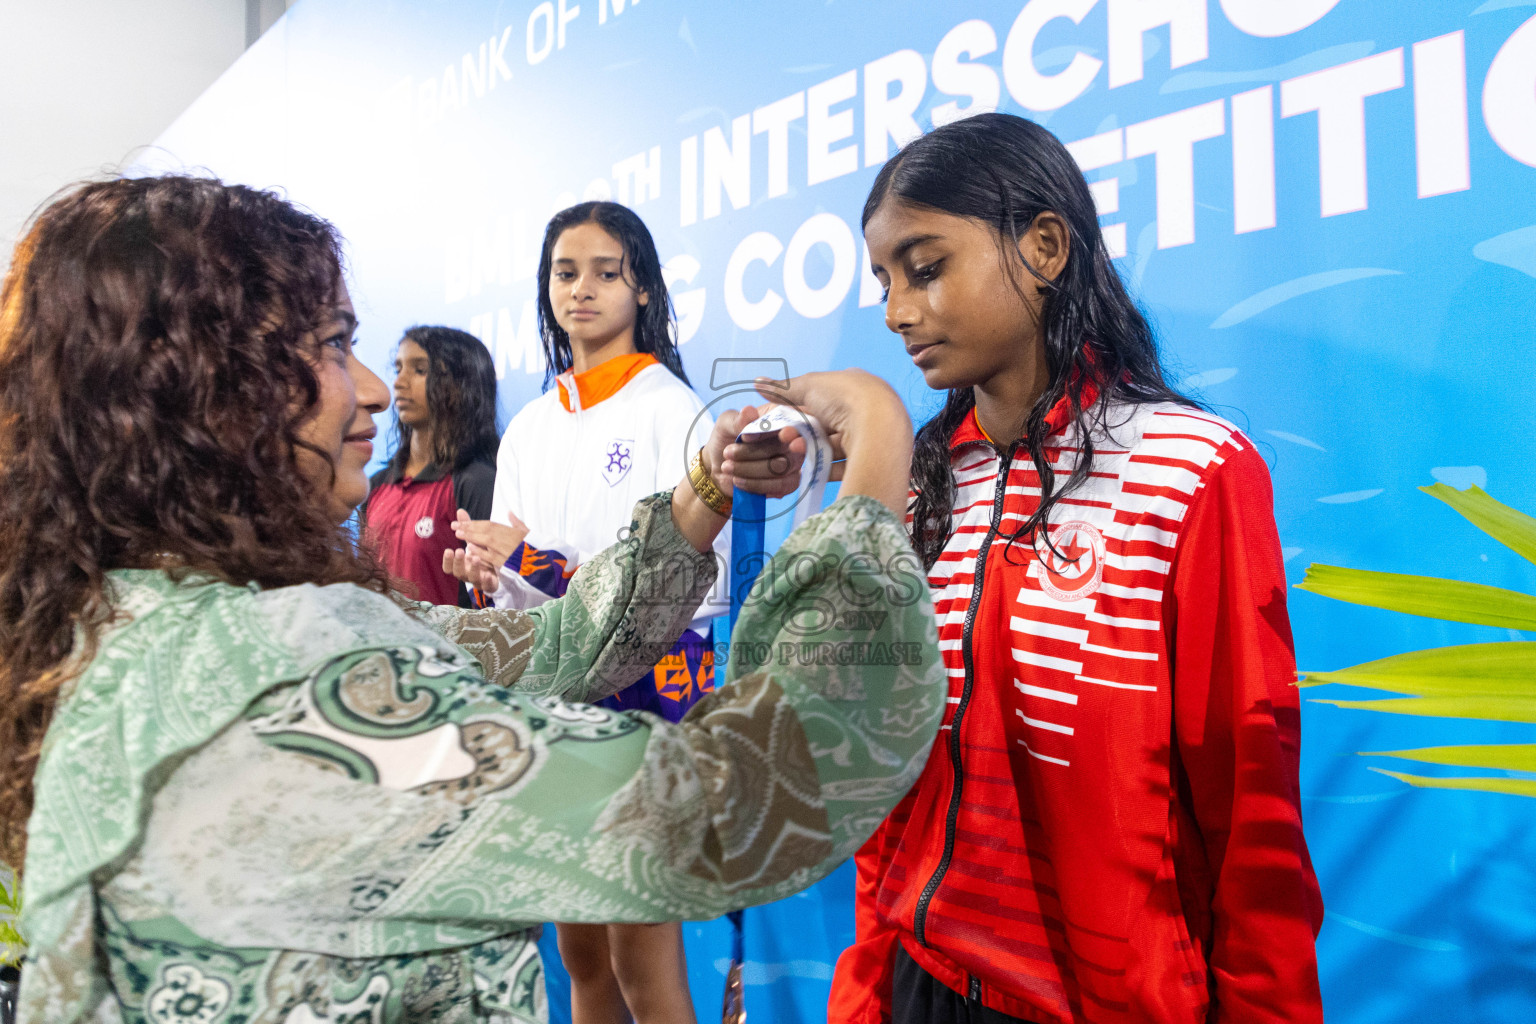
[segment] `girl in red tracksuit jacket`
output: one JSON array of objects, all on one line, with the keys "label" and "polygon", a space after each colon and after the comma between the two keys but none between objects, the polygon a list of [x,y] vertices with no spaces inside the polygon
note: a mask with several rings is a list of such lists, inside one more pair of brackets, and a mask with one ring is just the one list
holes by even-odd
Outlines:
[{"label": "girl in red tracksuit jacket", "polygon": [[1298,704],[1283,574],[1267,469],[1250,441],[1232,425],[1195,407],[1163,382],[1151,332],[1110,263],[1088,187],[1068,151],[1045,129],[1013,115],[986,114],[951,123],[908,145],[879,172],[863,214],[874,271],[887,289],[886,318],[931,388],[948,391],[946,407],[918,432],[909,529],[928,570],[951,687],[947,719],[918,783],[858,854],[857,939],[837,963],[829,1016],[832,1022],[1029,1021],[1033,1024],[1321,1021],[1314,943],[1323,908],[1302,831],[1298,792]]}]

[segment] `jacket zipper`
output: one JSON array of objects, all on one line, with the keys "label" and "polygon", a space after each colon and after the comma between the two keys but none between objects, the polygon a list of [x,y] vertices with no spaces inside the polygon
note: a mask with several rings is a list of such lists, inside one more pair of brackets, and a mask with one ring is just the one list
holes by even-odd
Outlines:
[{"label": "jacket zipper", "polygon": [[1001,457],[990,526],[978,553],[973,580],[973,590],[962,631],[962,656],[965,675],[961,696],[951,723],[949,747],[953,779],[951,798],[946,817],[945,840],[940,862],[921,893],[914,915],[914,933],[919,943],[927,946],[925,928],[928,907],[950,864],[955,842],[955,833],[964,779],[960,739],[960,732],[973,689],[973,668],[972,635],[974,621],[982,594],[985,568],[988,553],[999,528],[1005,500],[1007,483],[1015,449],[1017,441]]}]

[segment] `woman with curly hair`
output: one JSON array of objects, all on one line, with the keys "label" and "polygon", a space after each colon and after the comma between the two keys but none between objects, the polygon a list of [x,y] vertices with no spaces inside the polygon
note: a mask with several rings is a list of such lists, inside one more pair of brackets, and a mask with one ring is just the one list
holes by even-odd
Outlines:
[{"label": "woman with curly hair", "polygon": [[471,334],[447,326],[418,326],[407,329],[396,348],[394,398],[398,443],[385,468],[371,477],[369,499],[361,511],[364,538],[394,577],[415,587],[417,597],[435,603],[473,607],[469,591],[443,569],[443,552],[464,547],[452,531],[458,510],[464,510],[471,519],[482,520],[490,517],[499,436],[496,419],[496,381],[494,365],[484,344]]},{"label": "woman with curly hair", "polygon": [[[30,227],[0,293],[0,860],[23,864],[29,958],[21,981],[20,1022],[543,1021],[538,921],[673,921],[778,898],[812,883],[852,852],[916,777],[943,709],[931,613],[900,525],[911,427],[893,391],[867,374],[816,374],[791,382],[781,395],[822,419],[848,462],[840,499],[793,534],[743,610],[724,683],[680,724],[583,705],[629,683],[679,636],[715,575],[709,546],[727,520],[733,485],[778,494],[792,486],[803,445],[734,441],[746,410],[724,414],[677,488],[639,500],[627,539],[586,562],[563,597],[527,612],[439,607],[404,600],[341,525],[365,498],[373,425],[388,393],[351,351],[355,323],[334,228],[271,194],[187,177],[88,183],[53,202]],[[809,638],[920,654],[861,669],[770,662],[765,654],[804,639],[795,622],[843,594],[877,602],[881,628]]]}]

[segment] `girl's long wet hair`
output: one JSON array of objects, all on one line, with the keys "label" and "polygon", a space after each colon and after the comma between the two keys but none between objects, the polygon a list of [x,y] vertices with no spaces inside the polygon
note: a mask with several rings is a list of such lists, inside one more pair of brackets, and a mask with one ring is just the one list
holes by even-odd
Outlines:
[{"label": "girl's long wet hair", "polygon": [[97,182],[75,187],[42,210],[19,245],[0,294],[0,859],[21,868],[39,750],[63,688],[93,658],[102,628],[116,619],[105,574],[116,568],[168,566],[174,575],[203,574],[231,584],[268,587],[349,582],[387,593],[386,576],[331,517],[329,488],[316,483],[300,461],[301,450],[329,463],[328,454],[300,437],[319,400],[317,328],[331,321],[343,273],[339,237],[330,225],[270,193],[205,179],[174,176]]},{"label": "girl's long wet hair", "polygon": [[[876,178],[862,213],[866,227],[883,202],[891,201],[981,221],[993,228],[1012,273],[1026,272],[1042,285],[1039,332],[1049,373],[1048,387],[1029,411],[1022,439],[1040,478],[1041,498],[1038,510],[1006,538],[1031,540],[1048,523],[1054,506],[1092,473],[1096,438],[1104,438],[1110,408],[1121,403],[1174,402],[1193,405],[1164,382],[1152,329],[1127,291],[1105,248],[1092,195],[1080,170],[1059,140],[1042,126],[1014,115],[987,113],[953,122],[912,141],[885,164]],[[917,431],[912,466],[914,497],[910,505],[912,542],[927,567],[932,568],[950,535],[955,489],[949,450],[951,436],[975,406],[972,387],[950,389],[943,409]],[[1046,281],[1022,256],[1016,243],[1039,214],[1052,210],[1064,220],[1071,235],[1067,263],[1054,281]],[[1069,476],[1059,482],[1046,453],[1047,415],[1063,399],[1067,405],[1070,435],[1082,450]]]},{"label": "girl's long wet hair", "polygon": [[[427,354],[429,365],[426,388],[433,463],[446,472],[456,471],[476,462],[495,462],[500,435],[497,419],[495,366],[485,346],[477,337],[452,327],[420,325],[405,330],[402,340],[414,342]],[[412,428],[400,422],[397,415],[395,423],[399,443],[389,463],[390,469],[403,472],[410,458]]]},{"label": "girl's long wet hair", "polygon": [[569,337],[557,321],[549,293],[555,243],[567,229],[586,223],[596,223],[621,244],[624,253],[623,278],[638,292],[646,292],[649,301],[638,309],[634,338],[637,351],[651,354],[685,384],[689,384],[675,342],[675,319],[654,240],[642,220],[632,210],[618,203],[588,200],[557,213],[546,227],[538,273],[538,320],[546,364],[545,389],[551,385],[555,377],[571,368],[573,360]]}]

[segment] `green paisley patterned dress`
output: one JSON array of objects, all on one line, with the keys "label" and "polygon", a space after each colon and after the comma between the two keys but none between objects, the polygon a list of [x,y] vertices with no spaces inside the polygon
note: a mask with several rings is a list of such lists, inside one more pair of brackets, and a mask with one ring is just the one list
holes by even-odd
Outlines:
[{"label": "green paisley patterned dress", "polygon": [[725,683],[674,726],[644,712],[616,713],[584,705],[628,684],[683,628],[716,574],[711,556],[695,553],[672,524],[668,493],[641,501],[629,537],[579,570],[566,597],[525,613],[410,607],[352,586],[244,588],[141,569],[110,574],[116,618],[58,709],[39,766],[24,883],[30,954],[21,989],[21,1023],[287,1024],[412,1022],[542,1022],[546,1017],[536,929],[541,921],[636,922],[702,918],[798,892],[850,856],[917,778],[941,718],[945,692],[927,588],[898,520],[872,498],[846,497],[796,529],[765,571],[737,622]]}]

